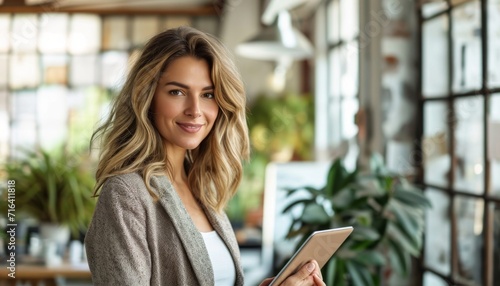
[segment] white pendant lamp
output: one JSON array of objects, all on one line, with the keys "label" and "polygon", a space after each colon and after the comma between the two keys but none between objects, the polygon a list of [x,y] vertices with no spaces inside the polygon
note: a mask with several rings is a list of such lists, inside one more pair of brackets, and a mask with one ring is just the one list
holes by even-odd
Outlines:
[{"label": "white pendant lamp", "polygon": [[259,34],[247,41],[240,44],[236,47],[236,52],[240,55],[249,58],[261,60],[276,60],[280,58],[290,58],[296,60],[308,58],[313,55],[313,48],[311,44],[305,36],[292,26],[291,16],[287,10],[278,13],[277,20],[273,25],[265,27]]}]

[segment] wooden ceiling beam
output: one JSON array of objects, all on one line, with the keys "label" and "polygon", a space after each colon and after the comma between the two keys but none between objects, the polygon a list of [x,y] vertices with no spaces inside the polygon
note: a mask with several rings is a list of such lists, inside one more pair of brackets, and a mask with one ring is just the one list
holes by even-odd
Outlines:
[{"label": "wooden ceiling beam", "polygon": [[218,15],[221,11],[214,5],[209,5],[189,7],[179,8],[135,8],[131,7],[109,8],[76,7],[53,6],[54,5],[46,5],[26,6],[0,6],[0,13],[85,13],[105,15],[175,15],[198,16],[209,16]]}]

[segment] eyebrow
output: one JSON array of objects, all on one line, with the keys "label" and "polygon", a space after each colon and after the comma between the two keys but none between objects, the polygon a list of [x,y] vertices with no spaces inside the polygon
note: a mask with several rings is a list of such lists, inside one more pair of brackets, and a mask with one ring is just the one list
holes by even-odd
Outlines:
[{"label": "eyebrow", "polygon": [[[165,84],[165,86],[170,85],[174,85],[182,88],[189,89],[189,86],[175,81],[170,81]],[[213,90],[214,88],[214,86],[208,86],[206,87],[205,87],[201,90]]]}]

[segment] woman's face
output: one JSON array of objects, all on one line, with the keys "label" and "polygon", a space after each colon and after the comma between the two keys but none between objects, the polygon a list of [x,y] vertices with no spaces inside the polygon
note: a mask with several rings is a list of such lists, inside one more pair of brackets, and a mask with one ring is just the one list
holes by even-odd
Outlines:
[{"label": "woman's face", "polygon": [[152,105],[154,124],[160,134],[167,149],[171,152],[177,150],[183,152],[187,150],[196,148],[206,138],[213,126],[218,114],[219,108],[215,100],[214,93],[214,87],[210,76],[210,72],[208,64],[205,60],[196,58],[189,56],[184,56],[172,61],[161,75],[155,92]]}]

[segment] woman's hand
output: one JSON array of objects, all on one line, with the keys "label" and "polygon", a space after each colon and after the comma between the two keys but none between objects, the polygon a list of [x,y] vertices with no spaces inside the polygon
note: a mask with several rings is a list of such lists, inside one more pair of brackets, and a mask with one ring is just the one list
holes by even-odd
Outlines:
[{"label": "woman's hand", "polygon": [[[321,286],[325,286],[325,284],[322,280],[322,277],[319,265],[317,263],[315,260],[311,260],[300,268],[296,273],[290,276],[285,280],[283,282],[280,286],[307,286],[312,285]],[[274,278],[266,278],[259,286],[268,286]]]}]

